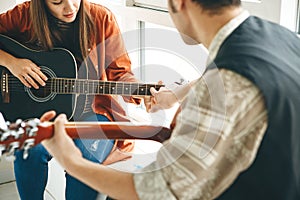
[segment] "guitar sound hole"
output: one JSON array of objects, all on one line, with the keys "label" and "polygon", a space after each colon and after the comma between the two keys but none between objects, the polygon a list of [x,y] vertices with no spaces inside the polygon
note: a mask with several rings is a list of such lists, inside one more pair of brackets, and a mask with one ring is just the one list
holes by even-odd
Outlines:
[{"label": "guitar sound hole", "polygon": [[46,85],[44,86],[39,85],[39,89],[35,89],[32,87],[31,89],[27,90],[28,95],[35,101],[38,102],[45,102],[54,98],[56,94],[52,92],[51,88],[52,86],[53,77],[56,77],[55,73],[49,68],[45,66],[40,66],[42,70],[42,71],[48,78],[47,82],[46,80]]},{"label": "guitar sound hole", "polygon": [[47,81],[45,86],[39,86],[39,89],[34,89],[33,86],[31,90],[30,88],[32,94],[36,97],[39,98],[44,98],[50,95],[51,93],[49,85],[49,82],[47,85]]}]

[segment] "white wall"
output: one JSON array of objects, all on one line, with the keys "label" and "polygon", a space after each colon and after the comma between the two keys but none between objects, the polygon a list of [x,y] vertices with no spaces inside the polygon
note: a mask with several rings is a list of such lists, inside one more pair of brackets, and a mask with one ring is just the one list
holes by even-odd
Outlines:
[{"label": "white wall", "polygon": [[5,0],[2,0],[0,3],[0,13],[4,12],[9,9],[14,7],[16,4],[16,0],[7,0],[9,1]]}]

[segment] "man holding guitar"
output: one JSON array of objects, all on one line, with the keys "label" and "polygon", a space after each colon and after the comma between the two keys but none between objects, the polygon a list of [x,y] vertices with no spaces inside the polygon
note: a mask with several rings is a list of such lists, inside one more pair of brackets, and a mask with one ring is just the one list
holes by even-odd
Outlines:
[{"label": "man holding guitar", "polygon": [[[55,132],[54,137],[43,142],[45,146],[54,157],[60,162],[67,172],[95,189],[116,199],[169,200],[181,199],[186,200],[192,199],[251,200],[264,200],[268,199],[277,200],[300,200],[300,122],[300,84],[299,80],[300,74],[300,41],[296,34],[281,26],[256,17],[250,16],[248,12],[242,9],[240,0],[168,0],[169,12],[184,41],[189,44],[196,44],[201,43],[208,48],[210,53],[206,72],[194,84],[183,103],[183,107],[177,118],[175,127],[169,140],[165,141],[157,156],[157,160],[143,169],[141,173],[131,174],[117,171],[103,165],[97,165],[83,158],[79,151],[65,132],[64,125],[66,117],[60,114],[55,121]],[[164,102],[159,98],[172,94],[165,91],[156,91],[152,89],[156,102]],[[51,119],[55,115],[51,112],[45,114],[41,119]]]},{"label": "man holding guitar", "polygon": [[[131,85],[126,83],[138,81],[131,72],[131,64],[122,40],[116,20],[113,14],[103,6],[91,3],[86,0],[32,0],[21,4],[10,10],[0,15],[0,56],[1,76],[1,95],[0,110],[8,120],[23,119],[38,116],[35,114],[45,112],[45,110],[54,109],[58,112],[67,112],[69,119],[80,121],[126,121],[125,112],[112,96],[102,94],[145,94],[140,92],[148,89],[143,86],[139,92],[139,86],[131,90]],[[21,151],[16,152],[16,158],[14,167],[18,190],[22,200],[38,200],[42,199],[47,180],[48,162],[51,158],[50,154],[46,151],[42,145],[38,145],[31,150],[28,158],[24,160]],[[84,157],[94,162],[108,164],[129,157],[121,152],[133,150],[133,143],[129,140],[75,140],[76,144],[81,151]],[[66,179],[66,199],[72,200],[77,199],[96,199],[97,195],[96,191],[67,174]],[[133,103],[139,103],[140,99],[130,98],[126,101]]]}]

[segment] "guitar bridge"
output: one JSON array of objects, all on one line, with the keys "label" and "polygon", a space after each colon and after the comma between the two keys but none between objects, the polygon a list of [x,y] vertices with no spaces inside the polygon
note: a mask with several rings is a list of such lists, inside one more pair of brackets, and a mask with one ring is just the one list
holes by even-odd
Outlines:
[{"label": "guitar bridge", "polygon": [[1,89],[2,99],[3,103],[9,103],[10,101],[9,87],[8,83],[9,75],[8,71],[3,69],[2,71],[1,78]]}]

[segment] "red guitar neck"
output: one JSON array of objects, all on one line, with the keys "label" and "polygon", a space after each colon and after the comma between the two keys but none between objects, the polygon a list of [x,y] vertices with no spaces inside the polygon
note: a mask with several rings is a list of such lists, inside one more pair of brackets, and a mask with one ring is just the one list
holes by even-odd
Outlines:
[{"label": "red guitar neck", "polygon": [[[171,133],[171,130],[167,128],[159,126],[152,126],[145,124],[136,124],[125,122],[71,122],[64,125],[67,133],[71,138],[94,139],[144,139],[157,141],[162,142],[169,138]],[[54,124],[50,122],[44,123],[40,123],[38,122],[29,124],[31,123],[19,123],[11,124],[8,128],[0,129],[0,157],[3,152],[7,152],[12,155],[15,149],[22,149],[27,150],[23,152],[25,152],[30,148],[38,144],[43,140],[52,137],[54,133]],[[25,153],[26,158],[27,153]]]},{"label": "red guitar neck", "polygon": [[[68,123],[65,125],[66,131],[71,138],[94,139],[141,139],[154,140],[160,142],[162,142],[170,137],[171,130],[167,128],[159,126],[151,126],[144,124],[136,124],[125,122],[76,122],[72,123]],[[36,138],[36,143],[38,143],[43,139],[52,137],[54,129],[53,123],[44,123],[39,126]]]}]

